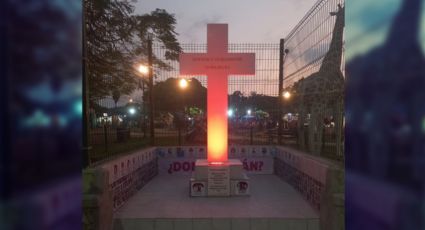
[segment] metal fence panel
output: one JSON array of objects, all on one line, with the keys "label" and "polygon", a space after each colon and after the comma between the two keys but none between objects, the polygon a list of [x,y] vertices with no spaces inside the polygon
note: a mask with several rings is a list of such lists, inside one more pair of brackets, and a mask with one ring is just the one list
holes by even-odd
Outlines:
[{"label": "metal fence panel", "polygon": [[[228,44],[229,52],[248,53],[256,53],[256,72],[254,76],[229,76],[229,144],[282,144],[338,160],[343,160],[343,106],[344,80],[343,21],[337,19],[340,11],[343,15],[344,0],[319,0],[284,40],[284,48],[289,51],[283,58],[283,88],[293,94],[287,101],[281,98],[279,86],[279,64],[280,48],[278,43],[268,44]],[[166,49],[158,44],[153,44],[153,53],[157,63],[154,67],[154,133],[156,145],[204,145],[206,141],[206,91],[207,85],[206,76],[179,76],[179,62],[166,60]],[[149,116],[148,90],[147,79],[142,76],[135,76],[139,82],[137,90],[130,94],[91,99],[90,114],[90,138],[92,147],[91,160],[96,161],[113,156],[151,143]],[[206,53],[206,44],[181,44],[182,52],[191,53]],[[177,87],[180,78],[190,79],[188,88],[184,90]],[[278,132],[279,124],[282,129],[282,133]],[[335,40],[340,40],[340,45],[336,44]],[[343,10],[338,10],[338,3]],[[335,65],[328,65],[333,60]]]},{"label": "metal fence panel", "polygon": [[344,0],[319,0],[307,13],[294,29],[285,37],[285,47],[288,51],[283,64],[284,73],[283,88],[292,94],[291,99],[284,101],[285,114],[291,113],[287,126],[292,128],[292,130],[287,129],[289,133],[295,133],[295,137],[291,140],[286,140],[286,144],[306,151],[311,153],[328,157],[338,160],[343,160],[343,148],[344,138],[343,134],[344,120],[344,86],[345,82],[344,45]]}]

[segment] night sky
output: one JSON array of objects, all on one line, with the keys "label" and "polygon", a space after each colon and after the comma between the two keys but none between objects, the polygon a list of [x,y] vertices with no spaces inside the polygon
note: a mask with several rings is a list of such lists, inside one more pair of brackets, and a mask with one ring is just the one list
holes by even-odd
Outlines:
[{"label": "night sky", "polygon": [[164,9],[176,16],[177,22],[176,30],[179,35],[179,39],[181,43],[206,43],[206,23],[229,23],[229,41],[232,43],[279,43],[279,38],[284,38],[314,4],[317,0],[269,0],[265,1],[251,0],[201,0],[141,0],[136,3],[136,13],[142,14],[147,13],[158,8]]}]

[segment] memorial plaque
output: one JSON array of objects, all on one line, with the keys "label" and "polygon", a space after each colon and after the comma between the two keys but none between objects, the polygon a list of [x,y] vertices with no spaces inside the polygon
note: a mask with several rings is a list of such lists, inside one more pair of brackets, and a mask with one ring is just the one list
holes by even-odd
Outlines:
[{"label": "memorial plaque", "polygon": [[208,196],[230,196],[230,173],[229,166],[227,165],[222,165],[218,166],[212,166],[208,167]]},{"label": "memorial plaque", "polygon": [[234,180],[232,181],[233,191],[235,193],[231,195],[235,195],[240,196],[243,195],[249,195],[250,193],[250,186],[249,180]]},{"label": "memorial plaque", "polygon": [[195,197],[198,196],[206,196],[206,192],[207,188],[206,184],[208,184],[204,181],[194,180],[191,180],[190,187],[191,185],[190,195]]}]

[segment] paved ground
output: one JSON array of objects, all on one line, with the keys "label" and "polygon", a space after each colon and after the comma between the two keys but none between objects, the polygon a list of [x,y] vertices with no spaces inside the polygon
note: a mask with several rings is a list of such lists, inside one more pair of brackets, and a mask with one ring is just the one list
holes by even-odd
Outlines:
[{"label": "paved ground", "polygon": [[[121,208],[115,214],[115,229],[140,229],[141,224],[147,229],[223,229],[213,227],[216,220],[225,220],[217,224],[222,224],[224,229],[253,229],[253,225],[258,224],[259,229],[279,229],[285,225],[292,229],[318,229],[318,213],[304,200],[300,194],[289,185],[274,175],[251,175],[251,197],[210,198],[212,197],[190,198],[188,194],[189,176],[166,175],[157,177],[136,194]],[[186,221],[186,227],[176,227],[176,223],[181,224],[177,220]],[[241,221],[237,227],[234,222],[237,220]]]}]

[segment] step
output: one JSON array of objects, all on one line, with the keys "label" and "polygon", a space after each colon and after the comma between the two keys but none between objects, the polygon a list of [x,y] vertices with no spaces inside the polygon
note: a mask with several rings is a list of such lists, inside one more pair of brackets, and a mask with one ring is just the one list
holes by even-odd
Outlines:
[{"label": "step", "polygon": [[250,175],[251,181],[251,196],[233,197],[190,197],[188,186],[190,175],[160,175],[155,178],[128,200],[126,204],[114,213],[114,230],[132,230],[141,229],[146,230],[168,229],[173,230],[186,229],[201,230],[216,229],[276,229],[315,230],[319,229],[319,213],[311,207],[295,189],[274,175]]}]

